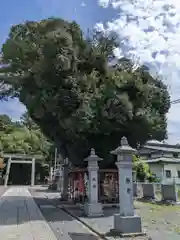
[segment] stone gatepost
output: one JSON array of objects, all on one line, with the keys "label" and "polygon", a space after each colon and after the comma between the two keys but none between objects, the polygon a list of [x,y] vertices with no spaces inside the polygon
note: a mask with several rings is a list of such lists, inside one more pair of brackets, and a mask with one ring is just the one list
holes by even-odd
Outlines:
[{"label": "stone gatepost", "polygon": [[68,201],[68,189],[69,181],[68,177],[69,171],[69,159],[67,158],[65,159],[64,160],[64,161],[62,169],[62,191],[61,200],[66,201]]},{"label": "stone gatepost", "polygon": [[117,160],[116,164],[118,169],[119,181],[119,209],[120,207],[119,214],[114,214],[114,229],[110,230],[114,233],[123,237],[125,236],[140,235],[144,235],[144,233],[142,233],[141,218],[138,216],[134,214],[133,197],[133,190],[132,169],[132,154],[136,152],[136,150],[130,147],[126,138],[122,136],[121,142],[121,146],[110,153],[116,155],[117,155]]},{"label": "stone gatepost", "polygon": [[57,186],[57,190],[62,193],[62,182],[63,172],[63,168],[62,164],[59,164],[58,169],[58,179]]},{"label": "stone gatepost", "polygon": [[58,173],[57,189],[62,195],[62,185],[63,171],[63,164],[64,160],[62,156],[60,155],[62,154],[59,154],[57,159]]},{"label": "stone gatepost", "polygon": [[32,161],[31,176],[31,186],[34,186],[35,184],[35,158],[33,158]]},{"label": "stone gatepost", "polygon": [[99,188],[98,183],[98,169],[99,169],[98,165],[98,161],[103,160],[97,156],[94,149],[91,149],[91,151],[90,156],[85,159],[88,163],[88,179],[89,177],[88,184],[88,201],[85,203],[84,208],[85,214],[92,217],[101,216],[103,215],[102,204],[98,202],[98,192]]}]

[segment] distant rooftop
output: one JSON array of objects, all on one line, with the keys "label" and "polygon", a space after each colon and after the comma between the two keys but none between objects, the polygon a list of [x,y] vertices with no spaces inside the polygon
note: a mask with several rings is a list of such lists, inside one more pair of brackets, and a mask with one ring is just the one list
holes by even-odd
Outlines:
[{"label": "distant rooftop", "polygon": [[180,163],[180,159],[174,158],[163,157],[159,157],[159,158],[147,160],[143,160],[143,162],[150,163],[157,163],[161,162],[168,163]]},{"label": "distant rooftop", "polygon": [[161,142],[160,142],[156,140],[149,140],[151,141],[147,141],[147,142],[143,147],[142,145],[142,149],[156,150],[159,151],[170,152],[174,153],[172,152],[180,153],[180,145],[178,144],[173,144],[175,145],[169,144],[165,141]]},{"label": "distant rooftop", "polygon": [[160,145],[161,144],[166,144],[164,143],[169,144],[167,142],[163,141],[154,140],[150,140],[145,143],[147,144],[156,144]]}]

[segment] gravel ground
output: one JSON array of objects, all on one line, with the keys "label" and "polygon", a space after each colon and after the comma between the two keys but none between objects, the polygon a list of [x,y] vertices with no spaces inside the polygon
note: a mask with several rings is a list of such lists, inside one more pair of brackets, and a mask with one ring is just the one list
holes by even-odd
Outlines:
[{"label": "gravel ground", "polygon": [[46,191],[44,190],[46,189],[38,188],[40,189],[31,188],[29,190],[34,198],[35,201],[39,206],[43,214],[43,215],[53,231],[57,238],[57,240],[97,240],[100,238],[96,236],[90,231],[90,230],[69,215],[61,209],[59,208],[53,207],[57,202],[57,194],[52,192]]},{"label": "gravel ground", "polygon": [[[147,234],[147,236],[134,238],[126,238],[126,240],[130,240],[134,239],[139,240],[147,240],[151,239],[154,240],[161,240],[159,239],[168,240],[180,240],[180,206],[170,206],[160,205],[142,202],[137,201],[135,204],[135,210],[136,214],[141,216],[142,220],[143,229]],[[109,230],[113,228],[113,214],[118,212],[118,208],[106,208],[104,212],[104,216],[99,218],[88,218],[83,216],[83,212],[80,208],[68,207],[66,204],[66,209],[72,214],[79,218],[96,231],[103,235],[105,235]],[[58,228],[62,230],[67,233],[71,228],[72,232],[76,232],[76,226],[77,222],[71,217],[66,214],[60,209],[41,209],[45,217],[50,224],[55,233],[59,232]],[[44,188],[40,189],[32,189],[30,190],[35,199],[36,202],[40,205],[52,204],[56,205],[60,202],[57,201],[58,193],[48,192]],[[117,239],[115,240],[122,239],[122,238],[105,237],[108,239],[111,240]],[[81,226],[79,232],[84,233],[82,225],[77,225],[77,226]],[[81,235],[83,240],[88,239],[86,235],[86,237]],[[99,239],[94,236],[92,237],[92,240]],[[74,240],[74,235],[70,238]],[[81,239],[78,235],[78,239],[82,240]],[[85,233],[87,235],[87,228]],[[61,227],[65,224],[65,227]],[[72,219],[70,220],[66,219]]]}]

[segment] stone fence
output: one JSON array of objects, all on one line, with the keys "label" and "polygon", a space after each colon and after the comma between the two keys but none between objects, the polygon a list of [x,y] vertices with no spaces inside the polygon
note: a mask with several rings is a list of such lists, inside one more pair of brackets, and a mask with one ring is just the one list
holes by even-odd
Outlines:
[{"label": "stone fence", "polygon": [[152,183],[134,183],[133,186],[133,191],[134,197],[141,199],[152,200],[154,200],[166,202],[178,202],[180,194],[180,185],[178,184],[170,184]]}]

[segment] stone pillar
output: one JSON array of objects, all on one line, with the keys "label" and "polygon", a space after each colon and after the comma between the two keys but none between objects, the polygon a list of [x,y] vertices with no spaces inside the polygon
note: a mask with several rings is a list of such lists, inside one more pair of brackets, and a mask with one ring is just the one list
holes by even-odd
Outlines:
[{"label": "stone pillar", "polygon": [[35,184],[35,158],[32,159],[32,163],[31,176],[31,186],[34,186]]},{"label": "stone pillar", "polygon": [[118,169],[119,179],[119,213],[114,215],[114,228],[112,231],[123,237],[128,235],[132,236],[133,234],[136,235],[144,235],[142,232],[141,219],[140,217],[135,215],[134,213],[133,198],[133,191],[132,170],[132,154],[136,152],[136,150],[130,147],[125,137],[122,137],[121,142],[121,146],[119,147],[115,150],[110,153],[116,155],[117,155],[117,160],[116,164]]},{"label": "stone pillar", "polygon": [[62,164],[59,164],[58,171],[58,179],[57,186],[57,190],[62,193],[62,184],[63,170]]},{"label": "stone pillar", "polygon": [[67,157],[65,160],[64,158],[64,163],[62,169],[62,191],[61,200],[66,201],[68,201],[68,186],[69,182],[68,175],[69,171],[68,169],[69,165],[69,161]]},{"label": "stone pillar", "polygon": [[52,183],[53,179],[53,167],[50,167],[50,171],[49,178],[50,183]]},{"label": "stone pillar", "polygon": [[7,188],[9,177],[11,165],[11,160],[12,162],[11,158],[11,156],[8,160],[6,172],[4,184]]},{"label": "stone pillar", "polygon": [[58,175],[57,182],[57,189],[61,194],[62,192],[62,184],[63,170],[63,160],[64,162],[62,155],[60,154],[58,154],[57,159],[57,177]]},{"label": "stone pillar", "polygon": [[88,162],[88,174],[89,178],[88,185],[88,201],[85,203],[84,208],[85,214],[92,217],[101,216],[103,215],[102,204],[98,202],[98,192],[99,188],[98,183],[98,169],[99,169],[98,165],[98,161],[103,160],[97,156],[94,149],[91,149],[91,152],[89,157],[84,160]]}]

